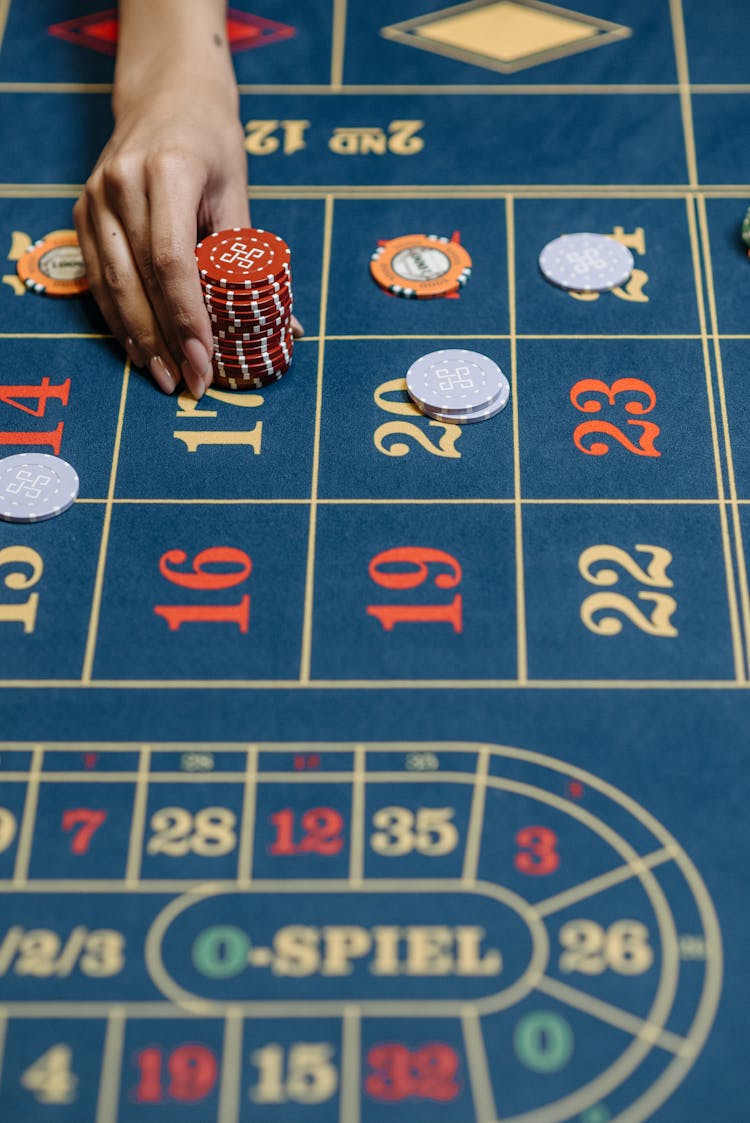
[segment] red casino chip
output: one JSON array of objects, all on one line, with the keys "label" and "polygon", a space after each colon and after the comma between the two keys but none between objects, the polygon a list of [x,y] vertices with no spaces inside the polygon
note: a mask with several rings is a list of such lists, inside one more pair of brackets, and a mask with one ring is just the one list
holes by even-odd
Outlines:
[{"label": "red casino chip", "polygon": [[216,363],[228,369],[263,372],[273,370],[291,360],[293,348],[285,347],[262,355],[247,357],[223,354],[214,352],[213,359]]},{"label": "red casino chip", "polygon": [[268,321],[291,313],[293,301],[289,298],[278,302],[274,302],[251,308],[244,307],[233,302],[218,302],[212,299],[204,298],[204,304],[211,315],[252,323],[259,321]]},{"label": "red casino chip", "polygon": [[229,325],[223,328],[215,324],[214,338],[229,343],[246,343],[270,338],[275,334],[290,327],[291,316],[284,316],[267,323],[240,322],[240,327],[234,328]]},{"label": "red casino chip", "polygon": [[291,288],[287,287],[286,289],[272,293],[259,299],[247,299],[234,296],[224,295],[215,288],[210,291],[204,291],[204,302],[216,307],[217,309],[234,308],[247,314],[261,313],[270,308],[286,306],[292,300]]},{"label": "red casino chip", "polygon": [[213,356],[216,361],[226,366],[236,366],[251,369],[259,367],[266,368],[288,360],[292,354],[292,348],[286,345],[277,347],[272,351],[262,352],[252,355],[242,355],[234,353],[214,351]]},{"label": "red casino chip", "polygon": [[213,384],[216,388],[237,391],[262,390],[281,380],[286,371],[282,371],[278,374],[261,378],[246,378],[242,376],[237,377],[214,372]]},{"label": "red casino chip", "polygon": [[289,250],[283,240],[268,232],[252,229],[238,229],[214,234],[198,245],[196,255],[205,305],[211,320],[214,345],[212,364],[215,385],[233,389],[267,386],[284,375],[291,364],[293,351],[291,271]]},{"label": "red casino chip", "polygon": [[273,385],[284,377],[288,372],[291,366],[291,361],[274,372],[259,372],[251,373],[224,368],[216,364],[212,367],[213,375],[213,385],[230,389],[255,389],[259,390]]},{"label": "red casino chip", "polygon": [[257,341],[269,337],[274,334],[288,329],[291,323],[291,313],[264,321],[254,321],[247,319],[234,319],[217,317],[213,322],[216,328],[215,334],[223,333],[226,337],[238,342],[244,339]]},{"label": "red casino chip", "polygon": [[[225,317],[220,317],[210,314],[211,321],[214,338],[241,338],[245,335],[254,335],[252,322],[245,320],[229,319]],[[269,321],[260,326],[276,331],[292,322],[290,316],[283,319]]]},{"label": "red casino chip", "polygon": [[267,333],[261,334],[252,334],[247,339],[240,338],[236,335],[222,338],[218,342],[221,347],[248,351],[250,352],[262,349],[267,350],[273,345],[274,341],[280,341],[292,335],[291,323],[287,322],[275,327]]},{"label": "red casino chip", "polygon": [[290,332],[287,336],[271,339],[266,347],[233,347],[231,344],[227,346],[224,341],[214,342],[214,355],[231,362],[250,363],[264,361],[286,351],[290,352],[293,345],[293,338]]},{"label": "red casino chip", "polygon": [[236,378],[263,378],[274,377],[287,371],[291,365],[292,359],[291,353],[289,356],[280,358],[273,363],[261,364],[250,366],[233,364],[214,358],[212,364],[213,372]]},{"label": "red casino chip", "polygon": [[276,300],[282,300],[288,297],[291,287],[291,274],[280,281],[259,287],[231,289],[218,285],[203,284],[203,290],[206,298],[235,303],[248,307]]},{"label": "red casino chip", "polygon": [[201,276],[207,284],[217,285],[230,289],[262,289],[281,282],[290,274],[290,250],[282,238],[265,231],[252,228],[236,228],[212,234],[199,243],[196,249],[196,259]]},{"label": "red casino chip", "polygon": [[264,302],[250,306],[232,301],[221,301],[212,296],[204,298],[204,302],[208,310],[218,316],[225,315],[231,318],[252,320],[272,318],[283,314],[291,310],[292,300],[291,295],[287,295],[276,300]]},{"label": "red casino chip", "polygon": [[214,346],[215,352],[229,356],[234,356],[251,358],[278,350],[282,346],[288,346],[291,342],[293,337],[290,329],[283,329],[267,337],[257,338],[250,340],[214,339]]}]

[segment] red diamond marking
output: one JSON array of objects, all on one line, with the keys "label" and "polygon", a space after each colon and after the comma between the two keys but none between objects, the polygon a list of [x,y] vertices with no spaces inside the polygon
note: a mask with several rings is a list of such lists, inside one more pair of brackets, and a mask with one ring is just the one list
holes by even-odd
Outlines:
[{"label": "red diamond marking", "polygon": [[[118,18],[116,8],[52,25],[48,29],[50,34],[66,41],[109,55],[115,55],[118,32]],[[229,8],[227,16],[227,35],[232,52],[237,53],[293,37],[296,33],[295,27]]]}]

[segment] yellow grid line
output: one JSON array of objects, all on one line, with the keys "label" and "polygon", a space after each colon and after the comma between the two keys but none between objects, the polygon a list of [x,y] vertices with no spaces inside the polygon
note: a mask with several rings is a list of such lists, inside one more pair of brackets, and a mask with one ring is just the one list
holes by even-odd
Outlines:
[{"label": "yellow grid line", "polygon": [[[257,810],[258,754],[257,747],[251,746],[246,752],[245,773],[242,778],[243,786],[243,798],[240,833],[238,841],[237,885],[245,888],[251,886],[254,857],[254,841]],[[201,779],[206,781],[211,774],[201,773]]]},{"label": "yellow grid line", "polygon": [[38,806],[39,791],[44,759],[44,748],[37,744],[33,749],[28,775],[24,806],[18,838],[14,867],[13,886],[19,888],[24,887],[28,881]]},{"label": "yellow grid line", "polygon": [[542,679],[530,678],[521,684],[517,678],[495,679],[311,679],[303,683],[298,679],[208,679],[160,680],[138,679],[110,679],[94,680],[85,684],[78,679],[0,679],[0,688],[26,689],[109,690],[188,690],[222,691],[273,690],[284,691],[307,690],[438,690],[452,689],[479,690],[525,689],[548,690],[566,689],[681,690],[713,690],[748,689],[748,682],[730,678],[702,679],[693,678],[679,679]]},{"label": "yellow grid line", "polygon": [[350,1005],[344,1009],[342,1021],[341,1067],[341,1083],[339,1113],[339,1123],[360,1123],[362,1102],[361,1087],[361,1014],[358,1006]]},{"label": "yellow grid line", "polygon": [[689,184],[694,187],[698,185],[698,171],[691,96],[686,36],[682,0],[670,0],[669,4],[679,85],[680,103]]},{"label": "yellow grid line", "polygon": [[0,0],[0,52],[2,50],[10,9],[11,0]]},{"label": "yellow grid line", "polygon": [[[750,189],[750,183],[732,183],[691,186],[688,182],[668,183],[568,183],[535,184],[522,182],[516,183],[461,184],[392,184],[382,183],[360,184],[347,183],[329,184],[254,184],[248,193],[250,198],[293,199],[308,197],[322,201],[329,195],[339,198],[379,199],[383,197],[410,200],[433,197],[449,200],[482,198],[503,199],[509,192],[519,199],[554,198],[597,198],[608,199],[614,197],[651,199],[662,198],[683,199],[686,193],[704,194],[708,197],[745,199]],[[78,198],[85,184],[44,184],[0,182],[0,197],[17,198]]]},{"label": "yellow grid line", "polygon": [[698,200],[698,217],[705,261],[706,287],[711,325],[711,339],[715,358],[723,437],[727,464],[727,473],[736,553],[741,606],[745,637],[746,659],[750,665],[750,593],[744,547],[744,540],[739,512],[740,502],[748,502],[738,500],[723,369],[723,363],[718,325],[718,314],[713,274],[713,266],[710,236],[705,200]]},{"label": "yellow grid line", "polygon": [[308,547],[300,667],[300,679],[303,684],[310,679],[312,648],[313,614],[319,469],[325,348],[325,334],[327,314],[333,220],[333,198],[327,197],[325,206],[320,305],[319,313],[321,337],[319,343],[316,390],[315,423],[314,430]]},{"label": "yellow grid line", "polygon": [[142,746],[139,752],[139,763],[135,787],[133,807],[130,819],[130,828],[124,879],[126,885],[136,887],[140,881],[145,837],[146,819],[151,769],[151,746]]},{"label": "yellow grid line", "polygon": [[7,1036],[7,1026],[8,1018],[0,1011],[0,1083],[2,1080],[5,1055],[5,1048]]},{"label": "yellow grid line", "polygon": [[525,580],[523,542],[522,495],[520,469],[520,430],[518,400],[519,396],[516,332],[517,325],[516,298],[515,201],[510,194],[506,199],[506,222],[508,295],[509,299],[509,325],[511,358],[514,488],[515,580],[517,675],[520,684],[524,684],[528,676],[528,659],[526,621]]},{"label": "yellow grid line", "polygon": [[108,1013],[98,1092],[95,1123],[116,1123],[118,1108],[123,1055],[125,1038],[125,1013],[123,1007],[119,1004],[111,1007]]},{"label": "yellow grid line", "polygon": [[130,373],[130,359],[125,362],[114,443],[112,461],[96,572],[87,640],[82,669],[82,682],[89,682],[92,677],[102,600],[104,579],[113,509],[113,503],[119,459],[120,448]]},{"label": "yellow grid line", "polygon": [[480,1019],[474,1007],[466,1006],[461,1018],[466,1060],[469,1072],[470,1084],[477,1123],[495,1123],[498,1117],[486,1047]]},{"label": "yellow grid line", "polygon": [[[567,84],[521,83],[505,84],[499,81],[494,83],[424,85],[420,84],[348,84],[344,85],[305,83],[238,83],[238,92],[244,96],[272,95],[357,96],[388,96],[473,97],[481,96],[502,97],[535,96],[674,96],[681,93],[680,83],[571,83]],[[113,83],[1,81],[0,94],[59,94],[112,95]],[[750,94],[750,83],[695,83],[687,82],[686,87],[693,96]],[[11,0],[0,0],[0,33],[3,29]],[[332,62],[332,74],[336,65]]]},{"label": "yellow grid line", "polygon": [[[666,496],[657,498],[601,496],[597,497],[529,497],[520,499],[521,507],[548,506],[671,506],[697,506],[710,507],[733,506],[731,497],[718,498],[683,498]],[[318,506],[485,506],[490,507],[515,506],[515,497],[425,497],[339,497],[318,499]],[[115,500],[113,506],[239,506],[309,506],[309,499],[265,498],[209,499],[132,497]],[[107,503],[106,499],[87,498],[76,501],[79,505],[101,506]],[[737,498],[737,506],[748,505],[750,499]]]},{"label": "yellow grid line", "polygon": [[330,88],[326,93],[338,94],[343,92],[343,78],[345,58],[347,19],[347,0],[333,0],[332,24],[333,30],[331,52]]},{"label": "yellow grid line", "polygon": [[244,1025],[241,1013],[236,1007],[229,1006],[226,1013],[221,1058],[221,1067],[217,1123],[237,1123],[241,1113],[241,1087],[244,1068],[242,1054]]},{"label": "yellow grid line", "polygon": [[706,386],[718,498],[720,502],[718,507],[724,559],[727,599],[735,673],[738,681],[745,681],[746,677],[743,655],[741,631],[737,601],[731,541],[729,531],[717,420],[712,379],[703,282],[700,265],[700,246],[693,199],[686,199],[686,206],[701,334]]}]

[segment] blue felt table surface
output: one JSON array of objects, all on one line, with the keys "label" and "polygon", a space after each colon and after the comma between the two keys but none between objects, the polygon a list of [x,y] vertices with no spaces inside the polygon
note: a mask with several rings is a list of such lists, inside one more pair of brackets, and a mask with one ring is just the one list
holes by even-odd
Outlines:
[{"label": "blue felt table surface", "polygon": [[[164,397],[142,372],[130,369],[90,297],[54,301],[22,291],[14,264],[28,242],[72,225],[71,208],[110,132],[115,10],[96,0],[10,0],[0,11],[0,452],[57,451],[77,467],[81,498],[62,518],[34,525],[0,524],[0,1119],[5,1123],[299,1123],[493,1123],[497,1118],[528,1123],[743,1123],[746,1117],[747,890],[750,472],[750,265],[738,231],[750,198],[748,17],[744,0],[559,0],[475,0],[457,13],[442,0],[231,3],[254,224],[279,232],[292,247],[296,312],[306,328],[289,375],[263,394]],[[440,346],[488,353],[512,382],[509,407],[484,425],[433,424],[411,406],[402,381],[410,363]],[[372,283],[368,260],[380,242],[413,231],[460,237],[474,263],[460,299],[400,301]],[[578,229],[612,235],[631,248],[636,270],[623,288],[600,295],[569,294],[544,283],[537,258],[547,241]],[[546,29],[535,54],[504,21],[468,52],[451,20],[474,12],[502,22],[510,11]],[[561,27],[591,34],[582,51],[554,44]],[[448,42],[435,51],[434,17],[443,14]]]}]

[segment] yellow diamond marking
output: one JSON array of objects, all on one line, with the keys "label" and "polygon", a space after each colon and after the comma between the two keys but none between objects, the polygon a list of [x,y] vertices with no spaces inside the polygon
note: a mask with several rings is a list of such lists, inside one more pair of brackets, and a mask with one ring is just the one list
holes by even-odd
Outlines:
[{"label": "yellow diamond marking", "polygon": [[504,62],[512,62],[530,55],[555,49],[583,39],[596,38],[598,30],[586,24],[547,12],[521,7],[512,0],[500,0],[491,6],[437,20],[417,30],[417,34],[426,38]]},{"label": "yellow diamond marking", "polygon": [[384,37],[472,64],[509,73],[573,54],[630,36],[631,32],[626,27],[547,3],[543,0],[469,0],[463,3],[382,29]]}]

